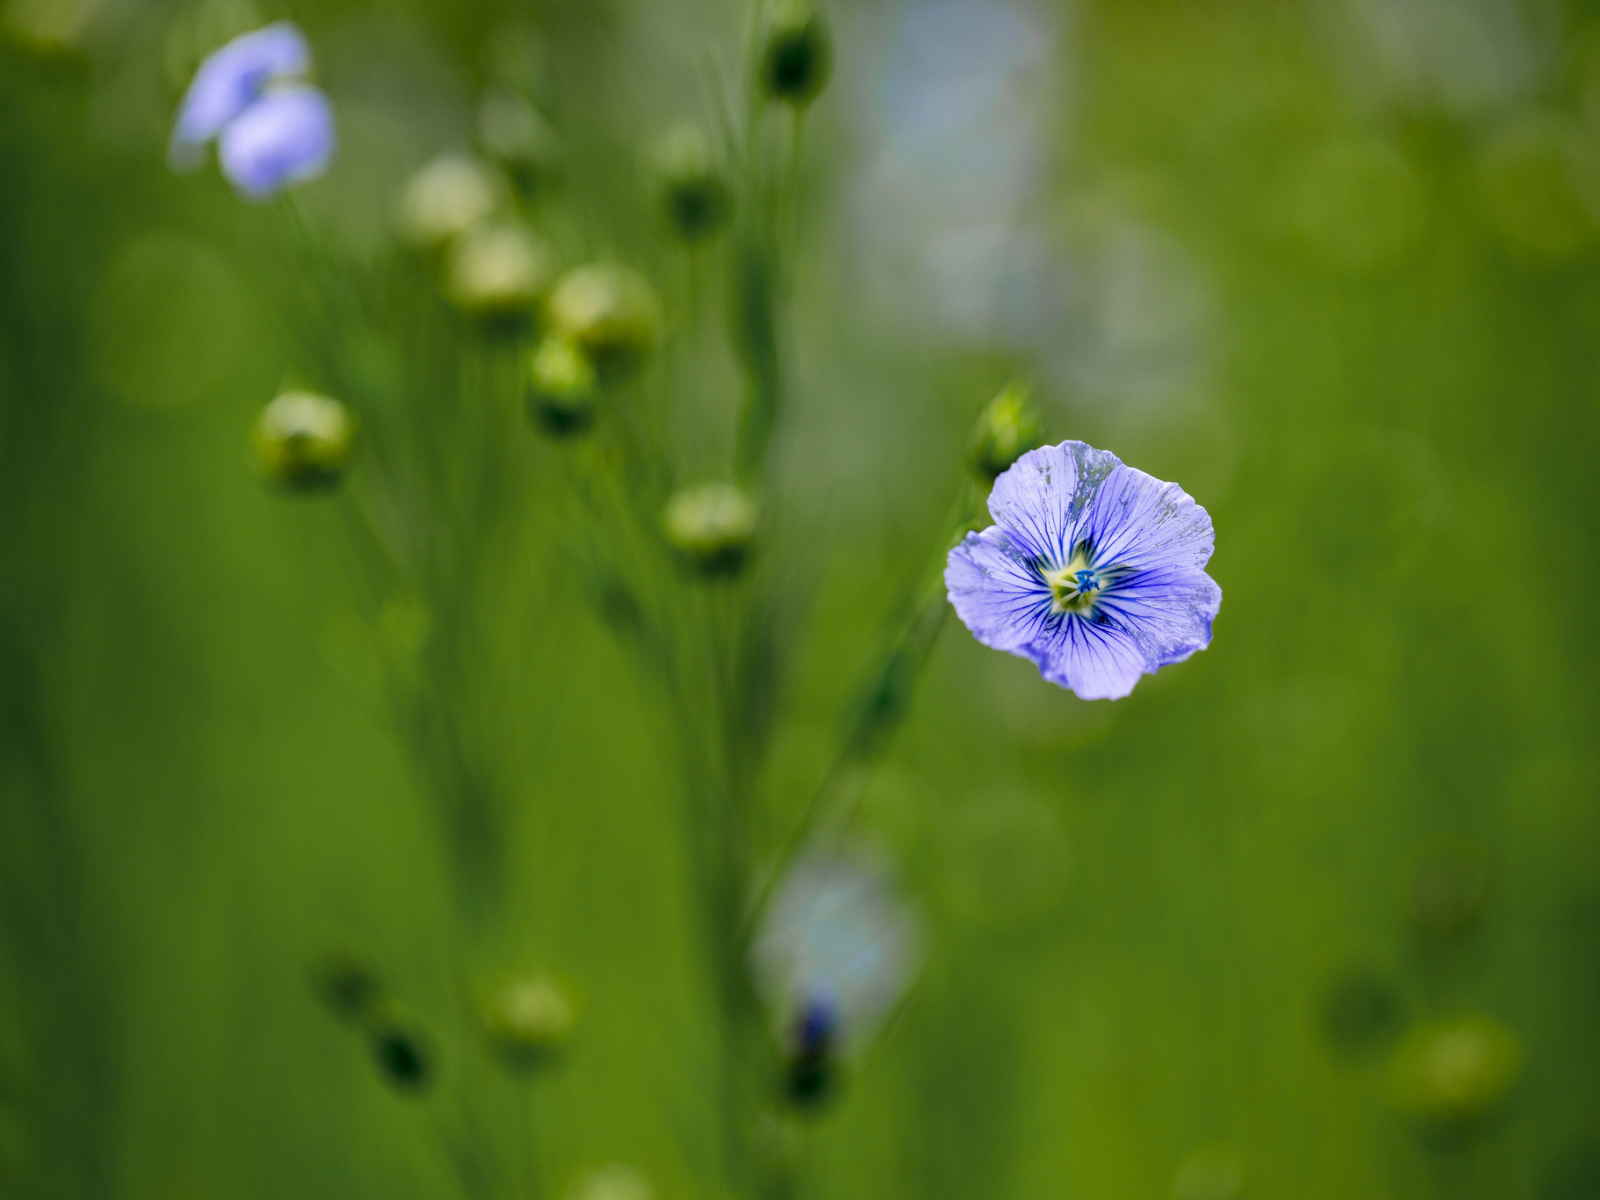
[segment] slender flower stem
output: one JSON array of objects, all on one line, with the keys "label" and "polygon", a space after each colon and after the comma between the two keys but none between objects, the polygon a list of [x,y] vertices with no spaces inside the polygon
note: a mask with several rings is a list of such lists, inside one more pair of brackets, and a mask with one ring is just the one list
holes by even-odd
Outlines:
[{"label": "slender flower stem", "polygon": [[936,552],[929,560],[881,656],[877,659],[854,703],[832,764],[779,845],[748,905],[740,939],[747,946],[779,882],[800,852],[825,828],[844,829],[875,761],[905,716],[916,681],[944,623],[947,610],[942,587],[942,573],[947,550],[969,529],[980,499],[973,484],[963,481],[952,502]]}]

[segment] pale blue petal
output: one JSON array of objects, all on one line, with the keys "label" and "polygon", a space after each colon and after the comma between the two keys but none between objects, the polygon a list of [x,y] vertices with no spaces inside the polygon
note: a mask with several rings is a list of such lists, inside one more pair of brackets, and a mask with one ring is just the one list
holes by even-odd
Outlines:
[{"label": "pale blue petal", "polygon": [[1115,456],[1074,440],[1027,452],[996,480],[988,505],[994,521],[1014,535],[1019,547],[1037,557],[1064,561],[1071,548],[1070,535],[1082,521],[1085,512],[1105,478],[1121,464]]},{"label": "pale blue petal", "polygon": [[1210,644],[1213,622],[1220,608],[1221,590],[1214,580],[1197,568],[1159,568],[1125,579],[1099,600],[1097,617],[1125,629],[1138,645],[1149,673],[1186,658]]},{"label": "pale blue petal", "polygon": [[175,167],[188,167],[198,160],[200,149],[247,109],[271,82],[304,75],[310,68],[310,50],[303,36],[291,22],[280,22],[232,40],[209,56],[202,64],[182,101],[172,137],[170,156]]},{"label": "pale blue petal", "polygon": [[1062,617],[1052,637],[1029,648],[1045,679],[1071,690],[1084,700],[1119,699],[1130,694],[1141,675],[1151,669],[1135,637],[1127,630],[1110,623],[1102,623],[1075,616]]},{"label": "pale blue petal", "polygon": [[332,112],[324,95],[308,85],[271,90],[226,127],[219,142],[219,157],[222,171],[239,192],[251,199],[263,199],[285,187],[316,177],[325,171],[336,147]]},{"label": "pale blue petal", "polygon": [[980,533],[970,533],[949,555],[945,577],[950,601],[959,616],[980,642],[993,648],[1016,653],[1044,634],[1050,612],[1051,594],[1025,554],[1017,548],[1007,531],[992,527]]},{"label": "pale blue petal", "polygon": [[1214,532],[1210,516],[1177,484],[1163,482],[1137,469],[1118,463],[1096,488],[1074,531],[1075,540],[1088,540],[1093,547],[1095,563],[1137,570],[1171,567],[1203,568],[1213,553]]}]

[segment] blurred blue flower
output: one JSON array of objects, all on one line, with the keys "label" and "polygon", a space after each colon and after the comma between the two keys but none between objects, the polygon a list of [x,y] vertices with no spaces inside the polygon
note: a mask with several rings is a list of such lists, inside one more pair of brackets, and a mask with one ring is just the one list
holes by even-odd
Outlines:
[{"label": "blurred blue flower", "polygon": [[336,141],[330,106],[321,92],[304,84],[270,89],[223,130],[219,140],[219,159],[223,173],[243,195],[262,200],[282,188],[320,175],[330,162]]},{"label": "blurred blue flower", "polygon": [[840,1018],[836,1001],[828,992],[822,992],[809,998],[803,1006],[796,1024],[794,1038],[796,1051],[805,1055],[822,1055],[829,1052],[839,1031]]},{"label": "blurred blue flower", "polygon": [[180,107],[169,148],[169,160],[174,169],[187,170],[199,165],[206,145],[217,139],[223,173],[241,193],[253,199],[265,198],[282,187],[320,175],[331,159],[335,142],[331,109],[322,93],[299,80],[311,69],[311,52],[302,34],[292,23],[280,22],[234,39],[210,55],[201,65]]},{"label": "blurred blue flower", "polygon": [[1182,660],[1208,645],[1222,591],[1203,569],[1212,554],[1215,533],[1209,515],[1177,485],[1158,480],[1078,441],[1028,452],[997,480],[988,504],[996,525],[969,536],[950,552],[945,579],[954,610],[982,644],[1034,661],[1046,680],[1070,689],[1084,699],[1116,699],[1130,694],[1140,675]]},{"label": "blurred blue flower", "polygon": [[887,876],[871,862],[852,854],[837,853],[805,857],[790,870],[776,891],[751,954],[761,990],[792,1032],[793,1049],[802,1055],[830,1054],[839,1039],[861,1040],[898,1000],[916,967],[919,940],[916,921]]}]

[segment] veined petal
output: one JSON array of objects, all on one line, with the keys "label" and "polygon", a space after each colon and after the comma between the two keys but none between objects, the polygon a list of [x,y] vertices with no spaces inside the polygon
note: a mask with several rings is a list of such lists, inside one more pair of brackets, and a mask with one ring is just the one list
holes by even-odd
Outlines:
[{"label": "veined petal", "polygon": [[1092,542],[1096,563],[1140,571],[1164,567],[1202,569],[1209,560],[1214,548],[1214,532],[1210,516],[1177,484],[1164,482],[1134,468],[1118,463],[1097,489],[1083,513],[1075,536]]},{"label": "veined petal", "polygon": [[1033,646],[1027,656],[1037,662],[1045,679],[1071,690],[1084,700],[1119,699],[1130,694],[1141,675],[1147,671],[1147,660],[1135,637],[1126,629],[1112,623],[1103,623],[1074,616],[1062,617],[1052,637]]},{"label": "veined petal", "polygon": [[1210,643],[1212,622],[1220,608],[1221,589],[1207,574],[1195,568],[1161,568],[1131,576],[1097,601],[1097,616],[1106,623],[1119,627],[1131,637],[1144,659],[1144,670],[1149,673],[1187,658]]},{"label": "veined petal", "polygon": [[1006,530],[994,526],[980,533],[971,533],[949,553],[945,578],[950,601],[959,616],[980,642],[995,649],[1016,652],[1043,634],[1050,616],[1051,594],[1029,563],[1029,557],[1016,547]]},{"label": "veined petal", "polygon": [[218,135],[256,101],[271,82],[303,75],[310,69],[310,49],[298,28],[289,22],[279,22],[230,41],[207,58],[200,67],[181,104],[173,133],[169,155],[174,166],[182,169],[195,164],[204,145]]},{"label": "veined petal", "polygon": [[1071,537],[1107,476],[1121,464],[1115,456],[1074,440],[1028,452],[997,478],[989,500],[989,509],[996,523],[1011,533],[1023,549],[1036,557],[1064,562],[1072,547]]},{"label": "veined petal", "polygon": [[239,192],[251,199],[264,199],[287,186],[319,176],[326,170],[335,149],[335,136],[332,114],[326,98],[315,88],[302,85],[270,90],[225,128],[218,146],[222,171]]}]

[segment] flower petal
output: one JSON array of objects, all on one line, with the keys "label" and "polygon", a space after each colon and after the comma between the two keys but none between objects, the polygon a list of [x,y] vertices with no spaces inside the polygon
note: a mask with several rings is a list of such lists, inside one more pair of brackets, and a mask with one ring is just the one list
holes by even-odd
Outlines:
[{"label": "flower petal", "polygon": [[1195,568],[1164,568],[1140,573],[1098,600],[1097,615],[1100,620],[1125,632],[1139,649],[1148,673],[1185,659],[1208,645],[1212,635],[1212,623],[1220,607],[1221,589],[1207,574]]},{"label": "flower petal", "polygon": [[1151,670],[1136,638],[1127,630],[1117,625],[1068,616],[1060,621],[1050,638],[1027,648],[1024,654],[1038,663],[1045,679],[1071,690],[1084,700],[1119,699],[1130,694],[1141,675]]},{"label": "flower petal", "polygon": [[1064,563],[1072,547],[1071,536],[1106,477],[1121,465],[1116,456],[1076,441],[1067,441],[1055,446],[1042,447],[1024,454],[996,480],[989,502],[990,512],[997,524],[1010,532],[1021,548],[1030,555]]},{"label": "flower petal", "polygon": [[325,97],[318,90],[305,85],[271,90],[225,128],[219,143],[219,157],[222,171],[239,192],[251,199],[264,199],[284,187],[316,177],[328,168],[336,144],[331,110]]},{"label": "flower petal", "polygon": [[301,33],[291,22],[279,22],[230,41],[205,59],[185,95],[176,121],[169,154],[174,167],[183,168],[194,165],[202,147],[242,114],[272,81],[303,75],[310,68],[310,49]]},{"label": "flower petal", "polygon": [[1073,536],[1092,542],[1096,562],[1140,571],[1164,568],[1203,569],[1214,549],[1214,531],[1209,514],[1175,483],[1166,483],[1134,468],[1118,463],[1097,487],[1082,514]]},{"label": "flower petal", "polygon": [[1016,547],[1007,531],[994,526],[980,533],[971,533],[949,553],[945,578],[950,603],[978,641],[993,648],[1020,654],[1022,648],[1043,635],[1050,616],[1050,592],[1029,564],[1029,557]]}]

